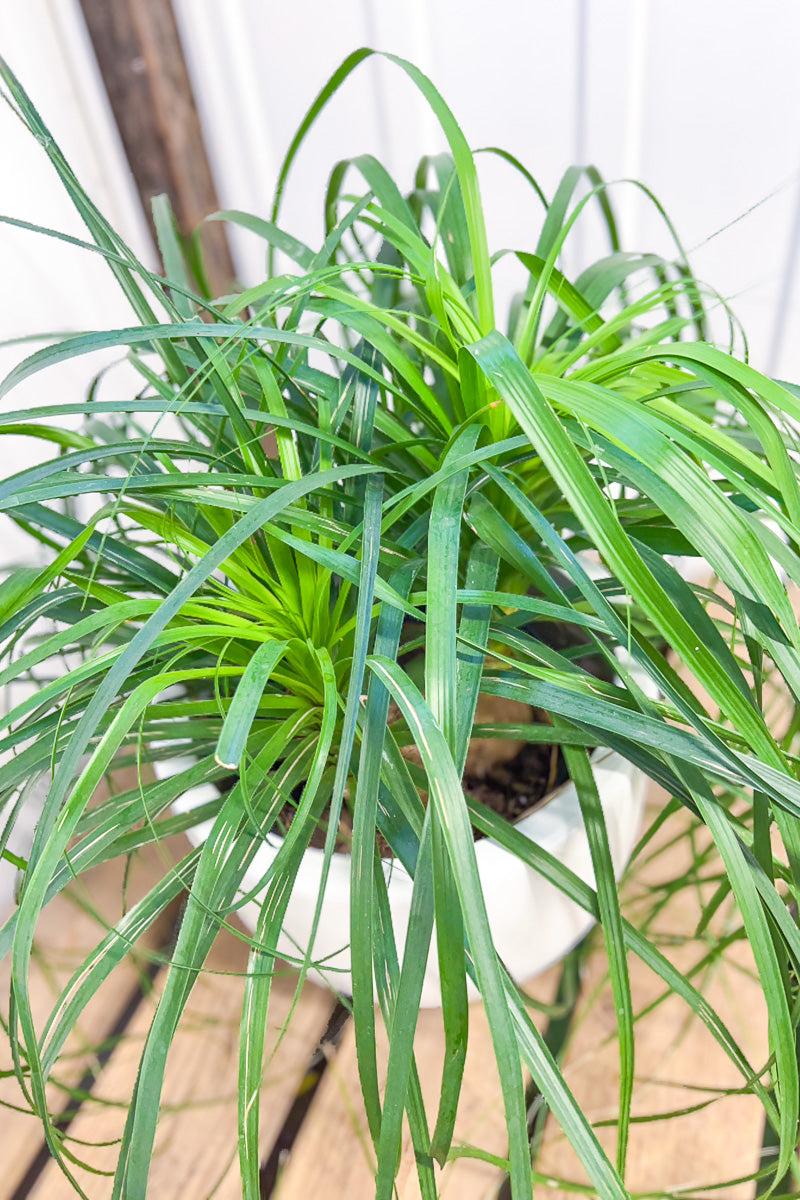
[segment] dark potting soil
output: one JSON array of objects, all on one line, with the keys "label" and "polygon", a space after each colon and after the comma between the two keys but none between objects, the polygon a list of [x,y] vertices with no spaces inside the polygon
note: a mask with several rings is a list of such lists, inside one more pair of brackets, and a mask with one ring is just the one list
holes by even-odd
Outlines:
[{"label": "dark potting soil", "polygon": [[[465,793],[505,819],[513,822],[533,811],[548,794],[568,781],[569,774],[559,746],[546,743],[490,739],[473,741],[462,783]],[[516,702],[482,696],[476,718],[479,722],[489,724],[550,724],[547,714]],[[583,641],[581,634],[571,627],[535,624],[527,627],[526,631],[560,652],[568,651]],[[345,803],[340,817],[336,849],[348,854],[352,843],[352,816]],[[610,681],[614,676],[602,655],[591,655],[581,659],[582,665],[598,678]],[[294,804],[286,803],[276,824],[286,830],[290,826],[295,814]],[[325,846],[326,826],[322,823],[312,836],[310,844],[318,849]],[[392,857],[388,843],[378,834],[379,851],[384,858]],[[415,753],[413,749],[405,753],[413,760]],[[475,830],[476,841],[485,835]],[[389,723],[394,719],[390,710]],[[299,800],[299,788],[294,800]]]},{"label": "dark potting soil", "polygon": [[508,820],[515,821],[537,807],[547,794],[568,780],[568,773],[562,752],[558,746],[536,743],[526,743],[512,758],[492,765],[480,776],[465,772],[462,782],[465,793]]},{"label": "dark potting soil", "polygon": [[[464,792],[510,822],[517,820],[531,811],[554,789],[567,781],[569,775],[559,746],[539,743],[511,743],[521,747],[510,757],[492,760],[491,755],[482,754],[471,771],[468,763],[462,782]],[[352,815],[345,803],[340,817],[336,848],[339,852],[348,853],[352,842]],[[277,825],[285,830],[290,826],[295,814],[295,806],[287,802],[280,814]],[[322,849],[325,843],[326,830],[323,822],[313,833],[310,845]],[[391,857],[391,849],[379,833],[378,844],[382,857]],[[527,721],[543,723],[543,715],[528,709]],[[508,744],[495,740],[491,745],[504,749]],[[492,719],[490,706],[483,719]],[[485,835],[475,829],[475,840]]]},{"label": "dark potting soil", "polygon": [[[551,791],[567,782],[569,775],[560,746],[543,743],[523,742],[512,756],[499,761],[490,761],[483,771],[471,772],[469,758],[462,782],[466,793],[509,821],[516,821],[535,809]],[[567,653],[584,643],[584,637],[575,627],[531,622],[524,631],[560,653]],[[580,660],[582,666],[598,679],[609,682],[613,679],[613,673],[604,657],[598,653],[583,655]],[[540,710],[527,708],[527,720],[534,725],[550,724],[547,714]],[[506,719],[504,714],[497,713],[498,721]],[[490,707],[494,701],[490,696],[487,700]]]}]

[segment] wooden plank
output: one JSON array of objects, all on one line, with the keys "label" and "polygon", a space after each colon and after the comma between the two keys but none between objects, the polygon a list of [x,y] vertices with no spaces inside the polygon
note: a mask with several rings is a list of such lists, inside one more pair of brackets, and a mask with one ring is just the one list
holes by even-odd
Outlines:
[{"label": "wooden plank", "polygon": [[[50,903],[37,933],[30,976],[31,1003],[36,1027],[41,1029],[60,992],[76,968],[103,935],[104,921],[117,919],[123,890],[125,863],[117,861],[96,868]],[[101,987],[86,1008],[55,1072],[48,1093],[53,1111],[63,1112],[69,1100],[66,1089],[73,1088],[97,1065],[96,1047],[106,1038],[139,989],[145,959],[140,957],[137,963],[127,959]],[[34,1165],[44,1144],[39,1121],[30,1114],[29,1106],[14,1076],[0,1077],[0,1104],[4,1105],[0,1129],[0,1160],[3,1164],[5,1195],[12,1196]],[[127,875],[128,898],[131,902],[155,881],[161,872],[150,856],[140,856]],[[141,943],[152,948],[161,945],[168,934],[173,915],[165,913]],[[7,957],[0,965],[0,991],[4,1021],[8,1016],[8,989],[11,963]],[[10,1050],[4,1038],[0,1052],[0,1072],[11,1069]]]},{"label": "wooden plank", "polygon": [[[751,1200],[754,1184],[729,1184],[722,1193],[705,1190],[703,1185],[741,1177],[757,1169],[763,1118],[760,1103],[752,1096],[717,1097],[717,1089],[741,1087],[742,1078],[706,1028],[676,996],[645,1014],[636,1026],[636,1074],[632,1115],[640,1118],[712,1103],[682,1116],[632,1124],[625,1185],[632,1191],[659,1195],[682,1187],[695,1196],[725,1195],[726,1200]],[[591,954],[583,987],[584,1000],[567,1055],[565,1078],[592,1121],[613,1123],[598,1127],[597,1133],[612,1161],[616,1151],[616,1133],[613,1122],[617,1112],[618,1066],[614,1008],[601,947]],[[726,949],[717,968],[692,980],[728,1025],[752,1063],[760,1065],[766,1060],[766,1018],[764,1000],[747,944],[738,941]],[[649,933],[674,964],[687,973],[702,957],[707,945],[693,937],[701,911],[700,898],[709,899],[717,884],[712,880],[698,889],[682,886],[655,919]],[[691,848],[686,839],[670,845],[683,818],[677,816],[659,834],[652,847],[660,851],[634,872],[626,890],[628,910],[632,917],[643,889],[683,878],[691,866]],[[537,1167],[544,1174],[583,1185],[587,1178],[558,1127],[550,1119]],[[629,963],[635,1012],[642,1012],[663,993],[665,985],[633,955]],[[570,1200],[576,1192],[550,1186],[547,1194],[557,1200]],[[711,934],[723,932],[729,914],[725,905],[714,923]],[[708,845],[708,836],[703,830],[696,835],[695,849]],[[651,805],[661,804],[666,796],[653,790]],[[704,873],[713,875],[713,864]]]},{"label": "wooden plank", "polygon": [[[247,947],[233,936],[221,942],[197,988],[170,1061],[150,1190],[155,1200],[176,1194],[234,1200],[241,1194],[236,1161],[236,1036]],[[686,1116],[633,1124],[626,1182],[635,1192],[692,1186],[692,1194],[702,1195],[702,1183],[754,1170],[762,1125],[758,1103],[747,1096],[725,1098]],[[374,1194],[373,1157],[360,1098],[352,1026],[331,1059],[273,1193],[283,1200],[318,1193],[367,1200]],[[633,1115],[640,1117],[686,1108],[714,1097],[711,1089],[738,1084],[736,1074],[707,1031],[674,997],[648,1014],[637,1024],[637,1071]],[[613,1004],[604,976],[605,958],[599,939],[585,971],[582,1002],[565,1065],[572,1090],[598,1126],[598,1135],[612,1157],[616,1150],[613,1120],[617,1106],[618,1069]],[[100,1170],[112,1171],[117,1147],[97,1144],[118,1139],[153,1006],[143,1000],[126,1034],[99,1077],[94,1094],[71,1126],[71,1134],[95,1145],[77,1147]],[[265,1157],[276,1141],[332,1010],[330,995],[308,986],[265,1077],[262,1150]],[[481,1006],[471,1008],[472,1037],[455,1139],[503,1155],[506,1149],[505,1126],[490,1038]],[[764,1001],[745,948],[736,942],[702,986],[755,1064],[765,1057]],[[699,890],[681,887],[659,915],[651,931],[679,968],[688,970],[704,949],[690,941],[698,920],[700,895],[714,887],[713,880]],[[502,1174],[487,1164],[464,1158],[448,1165],[437,1180],[441,1195],[456,1200],[481,1200],[496,1193]],[[634,915],[644,886],[666,885],[685,874],[690,858],[686,841],[665,848],[638,868],[626,889],[627,910]],[[423,1091],[431,1120],[435,1110],[443,1046],[440,1013],[422,1012],[416,1042]],[[11,1195],[37,1136],[36,1122],[13,1112],[0,1123],[0,1150]],[[550,1121],[536,1168],[544,1174],[581,1185],[586,1179],[558,1128]],[[49,929],[43,949],[49,971],[62,972],[61,956],[80,933],[70,914]],[[661,984],[632,957],[630,965],[635,1005],[639,1012],[660,996]],[[407,1130],[397,1185],[398,1200],[419,1200],[419,1189]],[[74,1194],[53,1163],[27,1193],[37,1200]],[[292,975],[276,980],[271,1037],[273,1043],[293,998]],[[108,1196],[108,1175],[80,1177],[90,1200]],[[556,970],[533,984],[535,997],[545,1003],[554,997]],[[732,1200],[749,1198],[752,1185],[730,1186],[724,1194]],[[547,1193],[564,1200],[575,1193],[550,1185]],[[662,845],[675,834],[675,822],[661,834]],[[385,1036],[380,1045],[380,1069],[385,1072]],[[92,1039],[103,1033],[92,1023]]]},{"label": "wooden plank", "polygon": [[[244,941],[232,935],[221,935],[193,992],[169,1058],[148,1193],[155,1200],[181,1195],[182,1200],[200,1200],[213,1194],[215,1200],[241,1200],[241,1186],[237,1158],[237,1105],[238,1031],[248,950]],[[261,1143],[265,1154],[275,1141],[304,1077],[307,1065],[327,1025],[334,1001],[330,992],[311,986],[305,988],[284,1037],[280,1036],[295,996],[295,972],[275,978],[266,1048],[267,1066],[262,1095]],[[78,1170],[77,1176],[89,1200],[104,1200],[108,1196],[126,1111],[155,1002],[153,997],[143,1000],[124,1037],[101,1074],[89,1099],[70,1128],[70,1135],[87,1143],[73,1147],[101,1176]],[[75,1192],[56,1164],[50,1162],[29,1194],[33,1200],[71,1200]]]},{"label": "wooden plank", "polygon": [[[171,2],[162,0],[79,0],[112,109],[147,219],[153,232],[151,197],[165,192],[170,197],[181,232],[189,236],[206,216],[220,208]],[[211,289],[218,295],[228,290],[235,274],[224,227],[216,222],[203,227],[202,238]]]},{"label": "wooden plank", "polygon": [[[712,1105],[678,1118],[633,1124],[625,1183],[633,1190],[648,1193],[752,1172],[757,1162],[762,1122],[759,1103],[748,1095],[715,1099]],[[359,1095],[353,1036],[350,1030],[328,1068],[280,1181],[277,1200],[296,1200],[316,1192],[367,1200],[374,1194],[373,1156]],[[691,1107],[714,1097],[714,1088],[738,1086],[737,1073],[702,1023],[692,1019],[687,1007],[674,997],[654,1009],[637,1024],[637,1066],[634,1115],[639,1117]],[[593,1121],[613,1123],[598,1127],[598,1136],[613,1160],[617,1148],[613,1120],[617,1111],[619,1072],[613,1000],[607,983],[605,956],[598,933],[583,977],[582,998],[565,1065],[568,1082]],[[505,1155],[506,1135],[491,1044],[481,1006],[473,1006],[470,1051],[456,1139]],[[763,997],[745,945],[737,943],[725,952],[723,965],[702,981],[702,990],[729,1025],[754,1063],[764,1062],[766,1047]],[[691,941],[700,914],[700,892],[684,887],[666,905],[651,929],[664,951],[681,969],[688,970],[703,954],[704,944]],[[626,889],[628,908],[632,915],[644,887],[680,878],[689,866],[690,850],[686,840],[666,847],[677,831],[674,821],[660,837],[661,852],[637,870]],[[458,1200],[482,1200],[495,1194],[503,1176],[494,1167],[464,1158],[448,1166],[439,1178],[440,1195]],[[436,1088],[442,1046],[438,1013],[422,1013],[416,1044],[428,1113],[435,1112]],[[559,1128],[550,1119],[536,1167],[542,1174],[583,1185],[588,1182]],[[633,956],[630,965],[635,1011],[642,1011],[662,994],[663,984]],[[407,1135],[397,1182],[399,1200],[418,1200],[420,1194]],[[555,971],[534,983],[538,1000],[552,999]],[[752,1184],[726,1188],[726,1200],[750,1200]],[[549,1184],[547,1194],[565,1200],[576,1193]],[[381,1046],[381,1063],[385,1070],[385,1038]],[[654,791],[651,805],[664,802]],[[714,883],[700,889],[707,895]]]},{"label": "wooden plank", "polygon": [[[374,1160],[359,1088],[354,1038],[351,1026],[330,1062],[275,1191],[276,1200],[296,1200],[311,1195],[347,1196],[351,1200],[367,1200],[374,1195]],[[464,1079],[464,1088],[455,1131],[456,1142],[476,1145],[502,1156],[508,1151],[499,1080],[483,1006],[475,1004],[470,1007],[470,1040]],[[444,1042],[439,1010],[424,1010],[420,1016],[415,1044],[426,1110],[435,1118]],[[458,1200],[481,1200],[502,1178],[496,1168],[466,1157],[449,1164],[439,1176],[440,1195]],[[418,1200],[420,1194],[410,1137],[406,1129],[396,1191],[400,1200]],[[534,982],[529,990],[542,1004],[553,1000],[559,973],[555,968]],[[379,1035],[379,1070],[384,1077],[387,1057],[385,1031]]]}]

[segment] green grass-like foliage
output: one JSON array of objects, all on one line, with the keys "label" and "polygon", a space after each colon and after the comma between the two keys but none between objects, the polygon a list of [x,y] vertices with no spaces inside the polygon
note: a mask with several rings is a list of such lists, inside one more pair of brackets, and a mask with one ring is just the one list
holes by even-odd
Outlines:
[{"label": "green grass-like foliage", "polygon": [[[155,206],[166,277],[147,272],[90,202],[10,69],[2,68],[8,98],[43,145],[88,227],[87,249],[105,257],[136,314],[132,327],[63,338],[26,358],[4,382],[3,396],[30,375],[91,351],[118,346],[142,377],[131,399],[59,403],[1,414],[0,432],[51,442],[54,456],[0,486],[1,508],[47,550],[49,567],[19,571],[0,588],[1,685],[37,678],[41,686],[3,717],[1,800],[13,800],[29,779],[52,770],[52,783],[23,876],[18,907],[0,933],[0,953],[12,955],[11,1040],[18,1077],[67,1173],[75,1153],[48,1116],[45,1083],[86,1004],[144,931],[185,891],[182,920],[129,1109],[112,1196],[144,1199],[167,1051],[211,944],[242,902],[238,888],[252,856],[289,798],[298,811],[270,877],[250,957],[241,1027],[240,1158],[244,1197],[258,1197],[258,1100],[276,942],[300,856],[322,822],[329,862],[342,805],[352,807],[353,999],[362,1085],[378,1162],[376,1196],[390,1198],[405,1111],[415,1145],[423,1196],[436,1195],[435,1165],[449,1155],[466,1043],[466,974],[482,991],[501,1075],[508,1128],[510,1189],[517,1200],[532,1192],[523,1070],[528,1069],[604,1200],[622,1197],[634,1062],[627,954],[638,955],[706,1024],[761,1102],[779,1148],[772,1168],[781,1179],[792,1166],[798,1125],[797,1000],[800,936],[787,901],[798,898],[800,789],[791,735],[777,740],[763,716],[762,684],[769,672],[800,696],[800,635],[786,589],[800,582],[797,394],[706,341],[705,296],[676,244],[675,261],[620,250],[606,188],[594,172],[570,170],[550,203],[516,161],[544,218],[533,250],[489,252],[474,155],[443,99],[415,66],[392,60],[420,88],[441,123],[451,153],[423,160],[409,194],[369,155],[335,166],[325,200],[326,237],[318,250],[303,245],[281,227],[282,186],[312,121],[369,52],[351,55],[318,96],[288,153],[270,220],[229,212],[219,216],[263,236],[271,265],[263,285],[220,299],[209,296],[195,245],[181,242],[166,203]],[[752,1064],[719,1017],[644,933],[623,919],[585,747],[609,746],[639,766],[708,827],[722,858],[767,999],[771,1058]],[[620,1100],[616,1162],[608,1160],[493,947],[476,870],[472,825],[482,828],[601,919],[619,1020]],[[480,693],[511,696],[550,713],[586,813],[598,886],[594,891],[509,825],[463,794],[460,781]],[[212,835],[102,937],[40,1028],[32,1015],[27,974],[34,937],[52,897],[92,866],[161,841],[199,819],[170,810],[187,785],[231,776],[238,781],[199,814],[214,821]],[[436,915],[447,1051],[436,1130],[426,1125],[414,1055],[415,1015]],[[404,953],[386,923],[385,877],[377,865],[376,830],[415,876],[413,920]],[[571,281],[557,267],[574,219],[586,205],[598,206],[609,235],[609,253]],[[671,556],[705,560],[728,594],[725,621],[707,612],[712,594],[681,579]],[[510,253],[519,286],[504,333],[496,320],[492,272]],[[121,762],[142,767],[139,787],[90,805],[100,779]],[[392,1042],[385,1092],[377,1085],[374,986]],[[555,652],[539,636],[554,622],[579,630],[584,646]],[[174,757],[177,749],[195,765],[157,783],[145,765]],[[599,684],[582,661],[589,652],[616,666],[617,683]]]}]

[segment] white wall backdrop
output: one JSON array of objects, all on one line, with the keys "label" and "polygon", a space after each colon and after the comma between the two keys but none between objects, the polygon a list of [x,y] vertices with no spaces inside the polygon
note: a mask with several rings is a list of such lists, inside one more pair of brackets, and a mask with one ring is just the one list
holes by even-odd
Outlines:
[{"label": "white wall backdrop", "polygon": [[[464,127],[472,146],[499,144],[517,154],[550,193],[568,163],[593,161],[608,179],[640,178],[656,193],[674,220],[698,273],[732,302],[750,337],[754,364],[785,376],[800,377],[800,294],[792,286],[798,265],[793,233],[800,196],[800,96],[797,83],[800,7],[780,0],[574,0],[496,0],[489,11],[483,0],[336,0],[294,0],[291,5],[243,0],[174,0],[222,202],[227,206],[268,212],[275,172],[297,124],[324,79],[353,48],[364,43],[409,57],[431,75]],[[284,214],[295,232],[314,241],[320,234],[322,184],[331,165],[340,157],[370,150],[408,181],[419,154],[441,148],[444,140],[412,87],[390,63],[371,62],[361,66],[312,134],[288,189]],[[484,191],[497,246],[531,244],[531,223],[539,217],[529,195],[500,164],[483,159]],[[620,184],[614,194],[629,248],[670,250],[654,210],[628,185]],[[235,246],[241,271],[250,278],[260,263],[242,241]]]},{"label": "white wall backdrop", "polygon": [[[86,188],[132,245],[153,266],[156,261],[134,185],[111,116],[77,2],[70,0],[26,0],[25,5],[7,4],[0,7],[0,52],[32,95]],[[88,329],[127,323],[128,308],[107,266],[98,256],[43,236],[0,223],[0,261],[3,270],[0,291],[0,377],[41,343],[20,345],[16,340],[41,332]],[[5,105],[0,103],[0,215],[18,218],[86,239],[86,230],[58,181],[45,152]],[[44,373],[26,382],[2,402],[6,411],[49,402],[53,388],[72,391],[78,399],[102,363],[96,359],[68,363],[56,373]],[[34,463],[44,452],[40,441],[4,436],[0,441],[0,478]],[[20,554],[30,558],[31,549],[12,523],[0,513],[0,567],[15,562]]]},{"label": "white wall backdrop", "polygon": [[[800,147],[796,49],[800,42],[800,6],[776,0],[561,0],[496,0],[490,11],[482,0],[323,0],[173,0],[222,204],[268,214],[277,167],[297,124],[325,78],[352,49],[365,43],[409,57],[431,75],[461,122],[473,147],[500,144],[520,157],[550,194],[568,163],[593,161],[608,179],[641,178],[653,189],[675,221],[698,273],[732,302],[750,336],[752,361],[765,370],[800,379],[800,289],[796,288]],[[76,0],[29,0],[0,7],[0,51],[22,79],[89,190],[140,254],[155,261]],[[392,63],[374,59],[360,66],[316,126],[296,165],[286,196],[283,220],[292,231],[314,243],[321,236],[323,185],[337,159],[369,150],[409,184],[419,155],[443,148],[443,137],[412,85]],[[103,262],[32,234],[0,224],[0,340],[40,330],[92,328],[126,321],[125,307]],[[43,153],[4,106],[0,106],[0,212],[81,235],[82,230]],[[531,246],[541,215],[531,193],[503,163],[483,155],[481,166],[493,246]],[[670,250],[663,226],[632,185],[620,182],[613,191],[628,248]],[[38,378],[10,399],[15,406],[46,398],[52,387],[82,389],[96,362]],[[263,246],[244,235],[234,243],[238,271],[250,283],[262,271]],[[6,439],[0,449],[3,476],[34,451]],[[6,370],[23,350],[0,345],[0,369]],[[572,252],[586,257],[594,250],[590,228]],[[12,536],[4,526],[2,559],[9,561]]]}]

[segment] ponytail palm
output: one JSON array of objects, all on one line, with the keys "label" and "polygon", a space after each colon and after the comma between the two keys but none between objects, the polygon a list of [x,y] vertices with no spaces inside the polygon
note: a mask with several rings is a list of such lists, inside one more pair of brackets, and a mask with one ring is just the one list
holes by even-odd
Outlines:
[{"label": "ponytail palm", "polygon": [[[259,889],[265,896],[251,949],[241,1029],[240,1155],[244,1197],[258,1197],[258,1102],[275,948],[300,858],[321,827],[329,865],[343,808],[351,809],[353,1007],[363,1094],[378,1161],[376,1196],[390,1198],[405,1112],[414,1142],[423,1197],[436,1195],[435,1165],[450,1154],[467,1032],[466,978],[480,988],[501,1072],[513,1197],[532,1193],[523,1071],[529,1071],[604,1200],[623,1197],[634,1061],[628,954],[636,955],[704,1021],[763,1107],[778,1144],[777,1177],[793,1163],[799,1112],[796,1036],[800,935],[791,912],[800,880],[800,801],[794,729],[779,738],[764,715],[763,684],[770,675],[790,698],[800,695],[800,637],[789,594],[800,578],[799,396],[706,340],[708,300],[676,244],[675,261],[621,251],[605,186],[594,172],[569,171],[549,204],[534,250],[513,251],[519,291],[502,321],[492,279],[500,255],[489,252],[474,156],[445,102],[415,66],[391,59],[422,91],[443,127],[451,152],[422,162],[409,195],[368,155],[336,166],[326,195],[324,243],[312,250],[283,230],[280,197],[295,155],[318,114],[369,51],[349,57],[314,102],[286,158],[271,219],[220,213],[264,238],[271,269],[264,283],[221,299],[206,294],[194,251],[179,239],[166,204],[155,207],[165,278],[146,271],[91,204],[10,69],[2,68],[9,99],[45,147],[88,227],[87,251],[105,256],[136,316],[131,327],[65,337],[26,358],[4,381],[0,433],[43,438],[53,456],[0,485],[0,507],[47,551],[48,566],[17,572],[0,589],[1,685],[38,681],[3,719],[0,801],[16,799],[29,779],[52,770],[52,782],[22,878],[19,905],[0,932],[0,951],[12,957],[12,1044],[20,1080],[67,1174],[71,1155],[48,1114],[44,1083],[88,1001],[145,930],[185,891],[183,917],[129,1109],[113,1195],[145,1198],[166,1054],[213,941],[247,899],[240,885],[260,843],[277,826],[286,837]],[[711,832],[753,953],[768,1008],[770,1061],[753,1063],[692,983],[622,914],[587,747],[609,747],[641,768]],[[474,857],[475,828],[533,867],[601,921],[618,1017],[621,1074],[617,1156],[609,1161],[493,947]],[[597,882],[593,889],[461,788],[480,695],[511,697],[547,713],[582,802]],[[33,1017],[27,976],[33,940],[48,903],[77,874],[207,821],[213,832],[108,932],[65,989],[43,1027]],[[139,373],[141,387],[124,400],[91,395],[15,411],[14,386],[71,358],[115,347]],[[435,926],[448,1051],[435,1129],[425,1119],[414,1054],[414,1021]],[[609,253],[571,281],[557,267],[572,224],[585,205],[599,205],[609,236]],[[403,946],[388,925],[379,840],[414,876],[412,920]],[[126,762],[139,768],[138,785],[102,803],[90,802],[103,775]],[[198,782],[226,784],[201,809],[179,814],[171,805]],[[378,1088],[374,996],[390,1035],[388,1077]],[[725,599],[689,581],[692,562],[709,564]],[[578,632],[576,650],[555,651],[544,633],[559,624]],[[179,755],[192,764],[156,782],[149,767]],[[614,683],[598,680],[584,660],[597,654],[613,668]],[[491,735],[537,739],[541,729],[509,724]],[[301,980],[315,962],[313,943],[296,952]]]}]

